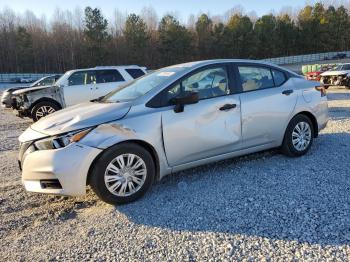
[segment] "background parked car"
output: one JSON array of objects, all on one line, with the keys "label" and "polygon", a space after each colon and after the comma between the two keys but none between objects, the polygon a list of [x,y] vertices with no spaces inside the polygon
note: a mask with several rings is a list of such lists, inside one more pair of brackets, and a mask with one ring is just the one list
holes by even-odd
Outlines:
[{"label": "background parked car", "polygon": [[320,83],[326,86],[345,86],[345,87],[350,89],[350,63],[344,63],[346,64],[341,64],[334,68],[334,69],[324,72],[321,74]]},{"label": "background parked car", "polygon": [[5,90],[2,95],[1,100],[1,106],[3,107],[10,108],[11,106],[12,100],[11,98],[14,92],[18,90],[32,87],[47,86],[53,85],[62,75],[58,74],[56,75],[47,76],[42,78],[41,78],[30,85],[28,86],[16,86]]},{"label": "background parked car", "polygon": [[18,111],[18,115],[31,117],[35,121],[45,116],[63,108],[80,103],[96,99],[104,96],[118,87],[135,79],[146,74],[146,68],[133,65],[131,66],[109,66],[72,70],[67,72],[52,86],[40,89],[36,88],[30,88],[14,91],[15,100],[11,106]]},{"label": "background parked car", "polygon": [[332,69],[332,66],[326,65],[321,65],[321,66],[317,68],[319,69],[311,72],[307,72],[305,76],[307,80],[314,81],[315,81],[319,82],[321,78],[321,74],[324,72],[328,71],[328,70]]},{"label": "background parked car", "polygon": [[331,58],[334,59],[343,59],[347,57],[348,56],[344,53],[339,53],[335,55]]}]

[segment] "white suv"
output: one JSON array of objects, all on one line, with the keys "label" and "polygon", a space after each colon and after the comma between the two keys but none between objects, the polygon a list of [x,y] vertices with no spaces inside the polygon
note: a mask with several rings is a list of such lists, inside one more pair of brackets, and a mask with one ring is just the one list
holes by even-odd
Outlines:
[{"label": "white suv", "polygon": [[109,66],[84,69],[80,69],[68,71],[52,86],[28,88],[16,91],[13,95],[12,107],[17,111],[19,116],[26,116],[30,117],[35,121],[45,116],[63,108],[76,104],[100,98],[104,96],[118,87],[135,79],[146,74],[146,67],[132,66]]}]

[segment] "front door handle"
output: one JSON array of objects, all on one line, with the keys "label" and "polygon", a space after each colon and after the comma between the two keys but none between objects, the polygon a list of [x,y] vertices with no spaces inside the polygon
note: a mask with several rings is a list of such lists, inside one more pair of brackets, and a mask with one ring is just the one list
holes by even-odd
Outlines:
[{"label": "front door handle", "polygon": [[237,105],[235,104],[226,104],[219,108],[220,111],[224,111],[236,108]]},{"label": "front door handle", "polygon": [[288,96],[289,95],[293,93],[294,91],[291,89],[287,90],[285,90],[281,93]]}]

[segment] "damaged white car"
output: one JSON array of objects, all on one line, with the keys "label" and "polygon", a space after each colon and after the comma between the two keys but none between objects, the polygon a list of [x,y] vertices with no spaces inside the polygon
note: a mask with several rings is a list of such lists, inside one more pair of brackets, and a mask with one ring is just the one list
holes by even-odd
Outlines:
[{"label": "damaged white car", "polygon": [[330,86],[344,86],[349,89],[350,89],[350,63],[346,64],[341,64],[334,68],[333,70],[327,71],[321,74],[321,76],[320,83],[324,85],[327,89]]},{"label": "damaged white car", "polygon": [[130,82],[137,78],[146,74],[146,68],[133,65],[128,66],[119,66],[97,67],[93,68],[72,70],[67,72],[52,86],[27,88],[22,90],[14,91],[12,101],[12,108],[17,110],[18,117],[31,117],[35,122],[43,117],[63,108],[102,97],[122,85]]}]

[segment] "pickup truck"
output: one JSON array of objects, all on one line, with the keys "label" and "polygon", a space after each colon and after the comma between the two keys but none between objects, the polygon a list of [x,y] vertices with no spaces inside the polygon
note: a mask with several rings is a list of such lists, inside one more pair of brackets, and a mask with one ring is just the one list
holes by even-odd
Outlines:
[{"label": "pickup truck", "polygon": [[146,67],[132,66],[113,66],[99,67],[84,69],[80,69],[68,71],[52,86],[48,86],[32,87],[19,90],[13,93],[12,102],[11,106],[16,111],[18,116],[23,117],[30,117],[35,121],[58,110],[80,103],[96,99],[104,96],[122,85],[132,81],[137,78],[146,74]]}]

